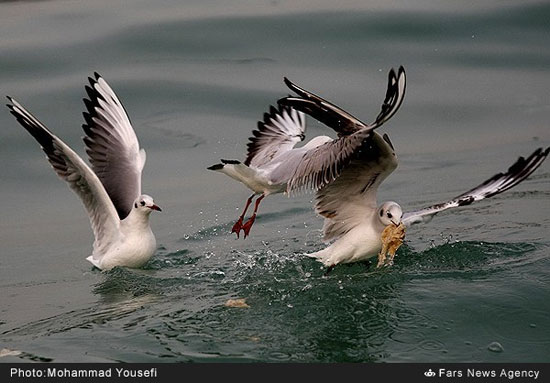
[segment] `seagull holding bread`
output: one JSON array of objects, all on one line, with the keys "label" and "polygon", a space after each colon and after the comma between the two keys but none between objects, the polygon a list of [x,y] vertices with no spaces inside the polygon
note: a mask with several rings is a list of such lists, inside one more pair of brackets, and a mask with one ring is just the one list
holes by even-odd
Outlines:
[{"label": "seagull holding bread", "polygon": [[335,130],[338,135],[338,139],[327,139],[324,144],[281,163],[277,173],[271,175],[273,183],[285,179],[288,193],[300,189],[312,189],[316,191],[315,211],[324,218],[323,240],[332,243],[324,249],[308,255],[317,259],[330,269],[338,264],[362,261],[379,255],[379,266],[392,262],[386,262],[382,251],[393,250],[393,254],[403,240],[405,226],[428,221],[436,214],[451,208],[468,205],[508,190],[522,181],[538,168],[548,155],[550,148],[539,148],[526,158],[520,157],[506,172],[497,174],[474,188],[448,201],[414,211],[404,213],[400,205],[392,201],[377,204],[377,190],[380,185],[396,168],[398,163],[394,148],[387,134],[381,136],[376,130],[393,116],[403,101],[406,81],[404,68],[400,67],[397,73],[392,69],[389,73],[387,93],[380,113],[373,123],[367,124],[326,100],[298,86],[285,78],[285,83],[298,96],[289,96],[278,100],[279,105],[291,107],[307,114]]},{"label": "seagull holding bread", "polygon": [[[271,107],[269,113],[265,113],[263,121],[258,121],[258,127],[249,139],[247,159],[243,162],[236,160],[221,160],[220,164],[211,165],[208,169],[223,173],[244,184],[253,191],[246,204],[244,211],[231,230],[238,235],[242,229],[246,238],[255,219],[259,203],[267,195],[279,193],[289,194],[300,189],[319,189],[338,178],[358,151],[360,151],[366,139],[372,136],[374,140],[387,140],[377,135],[373,135],[373,131],[393,116],[402,102],[405,88],[405,72],[400,68],[399,79],[393,69],[390,73],[387,92],[381,111],[373,124],[369,126],[329,103],[322,104],[323,111],[304,105],[303,99],[289,98],[280,100],[277,108]],[[306,121],[304,113],[308,113],[326,123],[339,133],[340,138],[335,140],[327,136],[316,136],[304,145],[296,149],[295,144],[305,139]],[[255,195],[260,195],[256,201],[253,215],[243,225],[243,218]],[[386,163],[383,167],[395,166],[393,156],[390,152],[379,155]],[[376,144],[384,150],[393,152],[389,146],[382,143]],[[286,83],[293,89],[300,89],[293,85],[285,79]],[[338,233],[331,231],[328,240]],[[388,174],[382,174],[376,185]],[[291,107],[293,103],[297,103],[299,107]],[[367,130],[359,128],[368,126]],[[395,209],[388,205],[387,209]]]},{"label": "seagull holding bread", "polygon": [[94,78],[89,78],[90,85],[86,89],[89,99],[84,99],[87,110],[84,114],[84,141],[91,165],[91,169],[74,151],[15,100],[10,97],[8,107],[17,120],[40,144],[54,170],[61,179],[65,180],[73,191],[79,196],[87,211],[95,238],[92,254],[86,259],[99,269],[107,270],[116,266],[139,267],[145,264],[152,256],[156,248],[156,241],[149,224],[149,215],[154,210],[161,211],[150,196],[141,193],[141,175],[145,160],[145,151],[139,147],[138,140],[123,106],[114,92],[101,76],[95,72]]}]

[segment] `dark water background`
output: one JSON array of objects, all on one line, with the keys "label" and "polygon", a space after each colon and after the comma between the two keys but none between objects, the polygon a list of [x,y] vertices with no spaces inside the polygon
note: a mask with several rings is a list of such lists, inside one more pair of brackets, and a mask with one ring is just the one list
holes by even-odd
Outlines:
[{"label": "dark water background", "polygon": [[[94,70],[102,74],[123,100],[147,157],[142,187],[165,210],[150,217],[160,248],[144,270],[118,268],[106,273],[93,270],[87,260],[93,239],[86,215],[77,197],[53,173],[35,142],[4,109],[0,114],[0,167],[2,214],[0,225],[0,347],[21,352],[0,361],[104,362],[267,361],[318,362],[428,362],[436,361],[546,362],[550,361],[550,168],[547,162],[525,182],[501,196],[436,217],[431,223],[410,229],[393,268],[382,270],[363,264],[341,266],[325,277],[319,263],[301,255],[321,248],[321,219],[311,209],[312,194],[289,199],[279,194],[265,199],[250,238],[238,240],[228,233],[249,194],[243,186],[205,168],[223,158],[244,159],[246,140],[268,106],[289,92],[281,81],[284,75],[340,105],[368,122],[377,114],[385,91],[387,70],[404,64],[408,74],[407,94],[401,110],[382,130],[390,135],[402,162],[380,189],[379,200],[397,200],[407,211],[448,199],[500,171],[538,147],[550,145],[550,3],[542,1],[492,1],[476,2],[406,1],[299,1],[129,1],[0,2],[0,93],[15,97],[81,155],[84,85]],[[249,309],[223,307],[229,298],[247,298]],[[308,138],[329,130],[309,119]]]}]

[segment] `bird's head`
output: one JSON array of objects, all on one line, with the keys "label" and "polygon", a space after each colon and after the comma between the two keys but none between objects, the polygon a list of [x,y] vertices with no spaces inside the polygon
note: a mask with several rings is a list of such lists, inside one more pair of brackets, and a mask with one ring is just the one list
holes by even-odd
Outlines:
[{"label": "bird's head", "polygon": [[160,207],[154,203],[154,201],[152,197],[144,194],[144,195],[139,196],[134,202],[134,209],[138,211],[146,214],[150,214],[153,210],[160,211],[162,211]]},{"label": "bird's head", "polygon": [[387,226],[391,224],[396,226],[400,224],[403,214],[402,209],[398,203],[391,201],[387,201],[380,206],[378,210],[378,217],[383,226]]}]

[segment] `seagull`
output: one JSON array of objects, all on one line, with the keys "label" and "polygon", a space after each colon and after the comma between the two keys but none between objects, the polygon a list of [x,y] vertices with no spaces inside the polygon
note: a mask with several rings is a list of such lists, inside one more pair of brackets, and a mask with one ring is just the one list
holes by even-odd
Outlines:
[{"label": "seagull", "polygon": [[321,262],[331,270],[335,265],[361,261],[377,256],[382,247],[382,231],[389,225],[410,225],[429,221],[437,214],[445,210],[470,204],[503,192],[517,185],[537,169],[548,156],[550,148],[539,148],[526,158],[521,157],[505,172],[499,173],[470,190],[451,199],[419,210],[404,213],[400,205],[392,200],[377,205],[377,190],[381,183],[396,169],[398,162],[394,148],[387,134],[381,136],[376,130],[394,114],[402,103],[405,94],[406,80],[404,68],[400,67],[397,72],[392,68],[389,73],[387,93],[380,113],[372,124],[366,124],[330,102],[298,86],[286,78],[284,80],[287,86],[299,96],[287,96],[278,101],[279,105],[294,108],[311,116],[336,131],[338,138],[325,143],[279,165],[280,172],[286,176],[272,177],[274,181],[285,179],[287,187],[286,194],[298,189],[313,189],[316,193],[315,211],[324,218],[323,240],[329,244],[326,248],[307,255]]},{"label": "seagull", "polygon": [[[247,186],[253,193],[248,199],[241,215],[232,228],[231,233],[236,233],[238,239],[241,229],[244,233],[244,239],[248,236],[251,228],[255,220],[259,204],[265,197],[271,194],[283,193],[287,188],[286,181],[282,178],[274,182],[272,175],[277,173],[277,169],[286,158],[290,155],[319,146],[323,142],[315,139],[300,148],[293,148],[296,144],[305,139],[306,122],[304,114],[288,107],[282,106],[276,108],[271,106],[269,112],[264,114],[264,120],[257,123],[257,129],[252,131],[253,136],[249,138],[247,157],[244,161],[222,159],[220,163],[211,166],[206,169],[223,173]],[[244,217],[253,199],[258,194],[252,216],[243,224]]]},{"label": "seagull", "polygon": [[10,102],[7,106],[20,124],[37,140],[54,170],[80,198],[88,214],[95,239],[92,254],[86,259],[101,270],[108,270],[116,266],[136,268],[143,266],[152,256],[156,248],[156,240],[149,224],[149,215],[153,210],[162,211],[149,195],[141,194],[141,174],[146,159],[145,150],[141,149],[125,109],[112,89],[98,73],[94,73],[94,78],[89,77],[89,86],[85,87],[88,97],[84,102],[88,112],[83,113],[85,120],[83,127],[85,134],[84,141],[92,168],[86,164],[81,157],[15,100],[8,96]]},{"label": "seagull", "polygon": [[[247,158],[243,161],[222,159],[220,163],[208,167],[207,169],[223,173],[247,186],[253,193],[248,199],[241,215],[232,228],[232,233],[236,233],[238,239],[240,230],[244,231],[244,239],[249,235],[250,229],[255,220],[258,207],[263,198],[270,194],[283,193],[290,195],[293,190],[306,189],[325,182],[324,177],[335,179],[349,161],[353,153],[370,133],[363,130],[351,135],[347,140],[334,140],[328,136],[316,136],[301,147],[295,148],[296,144],[305,139],[306,123],[304,112],[311,113],[309,108],[300,111],[280,101],[277,108],[271,106],[269,112],[264,114],[263,121],[259,121],[249,140]],[[398,83],[394,73],[392,72],[382,109],[372,127],[379,126],[392,117],[401,104],[404,90],[404,71],[402,82]],[[339,127],[343,132],[352,128],[347,126],[340,127],[339,115],[333,111],[328,122]],[[255,195],[258,195],[252,216],[243,224],[244,216]],[[338,112],[354,124],[364,126],[361,122],[338,108]],[[326,175],[311,167],[326,166]],[[288,79],[284,80],[289,85]]]}]

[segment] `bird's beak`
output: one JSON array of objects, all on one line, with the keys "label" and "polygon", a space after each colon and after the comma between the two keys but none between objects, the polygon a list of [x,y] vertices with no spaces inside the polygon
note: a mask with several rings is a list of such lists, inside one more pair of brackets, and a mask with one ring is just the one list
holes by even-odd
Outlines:
[{"label": "bird's beak", "polygon": [[158,205],[154,204],[148,208],[152,209],[150,210],[162,211],[162,210]]}]

